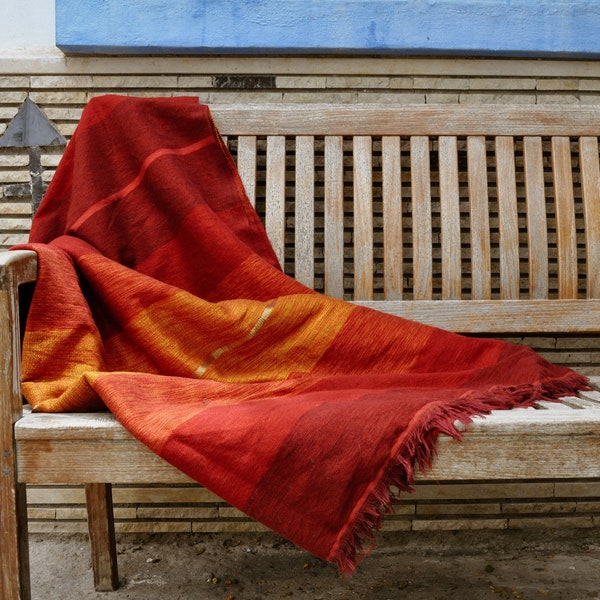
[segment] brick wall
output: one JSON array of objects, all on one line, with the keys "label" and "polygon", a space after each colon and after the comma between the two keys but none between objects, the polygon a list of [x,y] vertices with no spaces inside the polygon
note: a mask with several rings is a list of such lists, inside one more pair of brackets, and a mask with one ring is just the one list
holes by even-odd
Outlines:
[{"label": "brick wall", "polygon": [[[383,529],[389,531],[481,529],[572,528],[588,528],[600,526],[600,483],[546,482],[533,484],[520,482],[439,485],[434,483],[420,484],[414,493],[406,496],[395,508],[394,513],[385,519]],[[225,503],[205,488],[194,486],[168,486],[138,487],[116,486],[113,491],[117,533],[176,532],[180,533],[231,532],[264,531],[264,527]],[[78,487],[51,486],[28,488],[30,531],[39,533],[58,532],[80,533],[86,531],[84,490]]]},{"label": "brick wall", "polygon": [[[265,58],[121,58],[70,58],[4,59],[0,58],[0,135],[4,130],[27,95],[40,106],[67,139],[73,133],[84,106],[92,96],[109,93],[140,95],[194,95],[204,102],[257,102],[292,103],[296,102],[359,103],[376,102],[433,104],[453,103],[470,104],[516,102],[525,104],[546,103],[600,103],[600,64],[594,61],[564,61],[398,58],[351,59]],[[26,240],[31,216],[31,179],[29,151],[20,149],[3,149],[0,153],[0,249]],[[48,184],[60,157],[60,148],[41,148],[42,181]]]},{"label": "brick wall", "polygon": [[[0,59],[0,135],[14,116],[28,93],[67,139],[72,135],[86,101],[97,94],[116,93],[138,95],[194,95],[204,102],[264,102],[283,103],[306,102],[345,103],[387,102],[394,103],[523,103],[577,103],[600,104],[600,63],[593,61],[566,61],[501,59],[403,58],[169,57],[50,57]],[[555,527],[590,527],[600,524],[600,484],[553,482],[538,484],[510,482],[474,485],[420,485],[416,493],[408,497],[385,523],[385,529],[429,529]],[[117,527],[120,532],[158,531],[185,532],[258,530],[262,527],[200,487],[119,487],[114,490]],[[26,240],[32,214],[32,179],[29,150],[0,148],[0,249]],[[29,488],[31,527],[33,531],[85,531],[84,493],[81,488],[57,487]],[[551,360],[576,367],[589,374],[600,374],[600,340],[596,338],[541,338],[511,340],[532,345]],[[61,155],[62,148],[46,147],[39,150],[44,185],[50,182]]]}]

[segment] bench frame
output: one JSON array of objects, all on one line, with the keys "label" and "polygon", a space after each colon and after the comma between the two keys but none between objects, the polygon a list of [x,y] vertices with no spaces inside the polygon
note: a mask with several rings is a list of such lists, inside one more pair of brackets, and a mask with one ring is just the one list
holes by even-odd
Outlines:
[{"label": "bench frame", "polygon": [[[286,209],[290,186],[286,174],[286,138],[295,137],[295,242],[294,275],[309,286],[315,282],[313,190],[315,174],[314,136],[324,136],[325,240],[324,291],[332,296],[348,297],[344,266],[344,138],[352,139],[354,228],[353,289],[349,299],[375,308],[463,333],[522,334],[599,333],[600,307],[600,170],[599,163],[600,109],[572,107],[321,106],[305,105],[248,107],[212,106],[214,118],[224,138],[235,139],[238,169],[252,203],[259,198],[257,136],[266,135],[264,198],[266,230],[283,265],[291,262],[285,241],[290,219]],[[125,483],[178,483],[191,481],[132,437],[110,414],[33,414],[23,406],[20,388],[20,349],[19,288],[36,280],[37,260],[33,251],[0,253],[0,565],[3,599],[30,599],[26,484],[81,484],[85,485],[95,587],[99,591],[114,590],[118,582],[111,485]],[[460,445],[442,435],[438,441],[438,456],[427,478],[442,481],[600,479],[600,393],[587,392],[558,404],[539,402],[537,408],[500,411],[469,426]],[[413,252],[412,291],[405,295],[393,251],[394,230],[385,229],[386,290],[383,297],[373,289],[373,136],[381,136],[384,207],[402,194],[402,178],[395,166],[400,158],[399,136],[406,136],[410,142]],[[485,165],[485,136],[494,137],[500,229],[499,292],[490,291],[490,242],[476,220],[482,218],[476,194],[487,203],[489,183],[473,165]],[[469,190],[473,194],[470,233],[481,233],[482,248],[470,256],[472,268],[469,297],[463,298],[464,282],[461,278],[461,217],[452,207],[458,204],[457,140],[464,138],[469,158]],[[524,140],[529,266],[528,294],[521,289],[517,216],[511,207],[516,199],[514,137]],[[432,203],[429,154],[433,139],[439,158],[440,204],[447,217],[442,220],[441,291],[436,298],[431,267],[432,226],[425,216]],[[545,212],[544,175],[540,155],[542,138],[550,143],[556,227],[557,292],[550,292]],[[576,233],[573,214],[573,181],[570,146],[574,138],[578,144],[585,215],[585,233]],[[581,292],[576,235],[583,235],[586,253],[585,292]]]}]

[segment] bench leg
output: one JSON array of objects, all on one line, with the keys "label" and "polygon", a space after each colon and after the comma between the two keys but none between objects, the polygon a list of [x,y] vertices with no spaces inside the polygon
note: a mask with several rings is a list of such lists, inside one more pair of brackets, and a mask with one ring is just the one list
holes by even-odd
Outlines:
[{"label": "bench leg", "polygon": [[118,588],[118,573],[111,485],[102,483],[85,484],[86,499],[94,581],[95,591],[112,591]]},{"label": "bench leg", "polygon": [[15,482],[6,469],[0,481],[0,576],[1,580],[0,597],[4,600],[30,600],[31,596],[30,581],[26,491],[25,484],[10,485]]}]

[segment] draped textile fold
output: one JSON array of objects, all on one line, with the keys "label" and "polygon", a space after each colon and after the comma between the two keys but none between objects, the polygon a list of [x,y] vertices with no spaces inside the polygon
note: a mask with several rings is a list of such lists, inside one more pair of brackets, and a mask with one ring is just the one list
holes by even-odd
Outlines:
[{"label": "draped textile fold", "polygon": [[472,339],[323,296],[283,274],[260,221],[246,197],[233,161],[221,140],[208,109],[193,98],[129,98],[113,95],[93,99],[87,106],[32,225],[29,247],[39,254],[39,275],[29,312],[23,346],[23,393],[35,411],[84,411],[109,409],[134,435],[161,456],[241,510],[305,549],[351,573],[392,504],[390,485],[407,492],[412,488],[416,461],[425,470],[434,458],[436,438],[441,432],[459,438],[455,424],[496,409],[525,406],[588,386],[586,380],[568,369],[548,363],[530,349],[495,340]]}]

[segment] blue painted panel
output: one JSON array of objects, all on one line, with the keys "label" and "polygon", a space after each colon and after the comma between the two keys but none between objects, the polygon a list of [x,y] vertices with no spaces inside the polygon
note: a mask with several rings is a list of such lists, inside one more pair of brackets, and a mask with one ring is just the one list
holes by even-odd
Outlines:
[{"label": "blue painted panel", "polygon": [[542,56],[600,56],[600,0],[214,0],[56,0],[56,43],[64,52],[133,53],[267,53],[442,54]]}]

